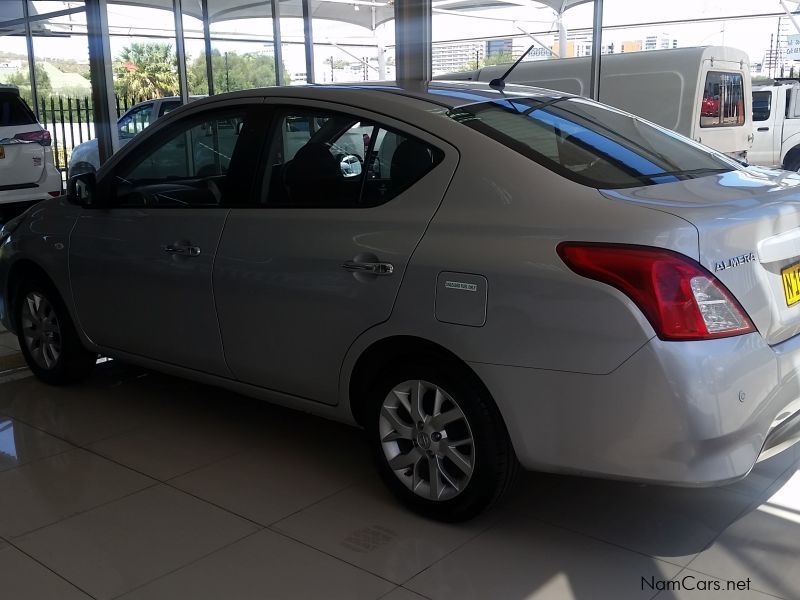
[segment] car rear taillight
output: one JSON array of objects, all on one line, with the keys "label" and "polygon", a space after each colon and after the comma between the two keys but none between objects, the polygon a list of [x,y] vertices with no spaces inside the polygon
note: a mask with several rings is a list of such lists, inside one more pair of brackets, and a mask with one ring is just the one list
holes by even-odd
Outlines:
[{"label": "car rear taillight", "polygon": [[595,243],[580,243],[566,242],[558,245],[557,252],[570,269],[582,276],[613,286],[628,296],[644,314],[661,340],[699,340],[726,337],[754,332],[755,328],[743,309],[721,282],[697,262],[681,254],[664,249],[642,246]]},{"label": "car rear taillight", "polygon": [[14,136],[14,139],[27,142],[36,142],[44,146],[51,146],[51,136],[48,130],[38,130],[36,131],[19,133]]}]

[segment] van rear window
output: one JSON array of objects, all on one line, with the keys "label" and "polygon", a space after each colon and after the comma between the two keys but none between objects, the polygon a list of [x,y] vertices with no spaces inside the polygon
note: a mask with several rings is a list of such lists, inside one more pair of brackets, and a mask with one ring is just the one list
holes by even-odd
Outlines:
[{"label": "van rear window", "polygon": [[675,133],[613,108],[577,97],[543,98],[510,97],[451,109],[448,114],[450,118],[497,141],[557,173],[581,184],[600,189],[624,188],[672,182],[730,171],[741,167],[738,163],[712,150]]},{"label": "van rear window", "polygon": [[33,124],[37,122],[35,116],[20,97],[17,93],[4,92],[0,91],[0,127],[7,126],[17,126]]},{"label": "van rear window", "polygon": [[701,106],[700,126],[704,128],[721,127],[733,127],[745,125],[745,112],[744,81],[741,73],[718,72],[708,72],[707,74]]}]

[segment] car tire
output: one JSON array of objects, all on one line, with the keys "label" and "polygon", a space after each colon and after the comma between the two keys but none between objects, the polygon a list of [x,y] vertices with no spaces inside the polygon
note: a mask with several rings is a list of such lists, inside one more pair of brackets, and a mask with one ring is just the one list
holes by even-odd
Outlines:
[{"label": "car tire", "polygon": [[[447,522],[456,522],[470,519],[499,501],[514,481],[518,468],[518,463],[501,415],[488,393],[472,374],[446,363],[406,364],[386,371],[369,392],[366,414],[366,429],[375,462],[383,481],[405,505],[426,517]],[[414,402],[416,398],[423,398],[421,403]]]},{"label": "car tire", "polygon": [[28,366],[35,376],[44,382],[53,385],[60,385],[77,382],[84,379],[90,375],[96,363],[97,354],[86,350],[82,344],[68,311],[60,296],[52,284],[41,278],[35,277],[22,282],[17,291],[14,304],[15,318],[20,348]]}]

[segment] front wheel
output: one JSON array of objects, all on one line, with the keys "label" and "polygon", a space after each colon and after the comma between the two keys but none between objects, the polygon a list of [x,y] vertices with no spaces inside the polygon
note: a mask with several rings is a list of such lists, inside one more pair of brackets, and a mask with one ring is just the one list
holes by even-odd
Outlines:
[{"label": "front wheel", "polygon": [[86,350],[82,345],[69,314],[60,297],[51,284],[36,278],[24,282],[19,288],[15,303],[16,322],[20,348],[31,371],[41,380],[50,384],[57,385],[79,381],[90,374],[96,362],[97,355]]},{"label": "front wheel", "polygon": [[462,521],[473,517],[500,499],[512,482],[518,466],[504,423],[494,403],[482,387],[458,370],[446,366],[408,365],[390,371],[373,387],[367,427],[375,460],[382,477],[391,490],[410,508],[428,517],[444,521]]}]

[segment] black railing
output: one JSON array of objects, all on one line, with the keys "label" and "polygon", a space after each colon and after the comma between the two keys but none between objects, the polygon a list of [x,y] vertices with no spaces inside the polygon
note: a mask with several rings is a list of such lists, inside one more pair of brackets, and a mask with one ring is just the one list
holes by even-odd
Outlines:
[{"label": "black railing", "polygon": [[[39,119],[42,125],[50,131],[55,165],[62,173],[66,173],[73,148],[82,142],[95,138],[93,117],[94,112],[90,98],[66,98],[52,96],[48,98],[40,98]],[[132,106],[137,103],[146,100],[132,98],[125,96],[116,96],[115,101],[117,119]]]}]

